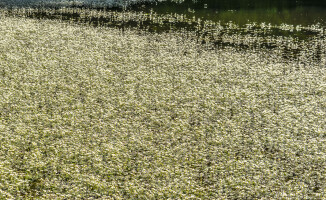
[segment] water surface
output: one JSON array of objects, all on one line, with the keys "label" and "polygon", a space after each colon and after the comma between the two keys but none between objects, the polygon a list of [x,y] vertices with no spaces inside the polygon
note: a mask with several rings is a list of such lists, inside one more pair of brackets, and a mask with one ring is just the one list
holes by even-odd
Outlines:
[{"label": "water surface", "polygon": [[270,23],[274,25],[286,24],[299,25],[305,26],[318,23],[324,26],[326,25],[326,1],[320,0],[263,0],[265,1],[257,0],[1,0],[0,6],[14,7],[12,6],[34,7],[38,6],[49,7],[78,6],[114,9],[118,8],[123,9],[134,10],[148,12],[152,9],[156,12],[162,14],[173,13],[184,14],[190,17],[194,17],[224,22],[226,23],[231,21],[237,24],[242,25],[253,22],[260,23]]},{"label": "water surface", "polygon": [[[36,7],[41,8],[29,13],[25,13],[25,17],[37,18],[58,19],[92,24],[94,26],[106,26],[124,29],[129,28],[136,28],[156,33],[185,30],[196,32],[199,43],[205,44],[209,43],[219,48],[230,47],[234,47],[240,49],[273,49],[281,51],[285,57],[296,59],[303,55],[311,55],[312,59],[321,60],[326,53],[320,44],[313,45],[318,41],[324,41],[325,36],[326,14],[326,1],[317,1],[267,0],[263,1],[249,0],[185,0],[178,3],[172,0],[158,1],[151,0],[143,1],[133,0],[129,1],[121,0],[69,0],[65,1],[59,0],[2,0],[0,5],[8,7]],[[140,13],[140,18],[124,20],[116,18],[115,13],[107,14],[103,16],[96,15],[82,16],[77,10],[90,8],[110,12],[115,11],[124,12],[125,10]],[[208,20],[216,24],[208,29],[203,29],[203,22]],[[77,9],[74,12],[62,10],[63,7],[67,8],[72,7]],[[158,23],[149,16],[153,14],[161,19]],[[175,16],[181,16],[181,18],[193,19],[183,21],[177,20]],[[47,8],[55,8],[50,12],[46,11]],[[311,28],[313,26],[319,27],[317,29]],[[303,26],[308,28],[299,28]]]}]

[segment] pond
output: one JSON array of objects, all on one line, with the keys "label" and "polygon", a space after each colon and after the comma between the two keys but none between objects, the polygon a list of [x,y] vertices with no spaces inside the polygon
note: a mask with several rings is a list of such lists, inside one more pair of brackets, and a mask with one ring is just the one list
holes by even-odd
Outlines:
[{"label": "pond", "polygon": [[46,6],[59,6],[76,5],[88,7],[101,7],[114,8],[123,7],[129,9],[148,12],[151,9],[160,14],[175,13],[198,17],[215,21],[227,22],[231,21],[237,24],[242,25],[252,22],[262,23],[262,22],[280,25],[281,23],[296,25],[302,25],[304,26],[319,23],[326,26],[326,1],[316,0],[238,0],[22,0],[2,0],[0,6]]},{"label": "pond", "polygon": [[[325,51],[317,41],[325,41],[326,15],[326,1],[302,0],[295,1],[291,0],[210,0],[162,0],[158,1],[152,0],[143,1],[133,0],[39,0],[3,0],[0,6],[5,6],[13,9],[30,7],[38,8],[32,12],[23,11],[24,17],[58,19],[92,24],[94,26],[102,26],[115,27],[123,29],[130,28],[137,28],[151,32],[186,31],[191,31],[196,33],[199,43],[205,45],[209,44],[219,48],[233,47],[239,49],[281,50],[285,58],[296,59],[301,55],[310,55],[314,59],[320,60]],[[133,13],[134,17],[130,18],[123,16],[126,11]],[[85,9],[97,10],[99,13],[86,12]],[[51,11],[46,10],[52,7]]]},{"label": "pond", "polygon": [[[156,4],[147,4],[144,9],[152,8],[159,13],[174,13],[185,14],[215,21],[229,22],[230,21],[242,25],[252,22],[262,23],[262,22],[280,25],[281,23],[296,25],[302,25],[304,26],[319,23],[325,26],[326,22],[326,1],[304,1],[280,0],[267,0],[263,1],[259,0],[222,0],[218,1],[214,0],[195,0],[193,1],[186,1],[182,3],[177,3],[169,1],[163,2]],[[142,7],[138,6],[134,6],[133,9],[141,9]]]}]

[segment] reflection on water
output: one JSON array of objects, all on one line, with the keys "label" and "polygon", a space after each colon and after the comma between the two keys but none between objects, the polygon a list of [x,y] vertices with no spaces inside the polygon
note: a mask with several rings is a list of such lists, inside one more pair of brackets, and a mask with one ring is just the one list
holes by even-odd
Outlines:
[{"label": "reflection on water", "polygon": [[205,0],[197,0],[197,3],[185,0],[183,4],[174,3],[169,1],[156,4],[145,4],[145,6],[141,6],[137,5],[132,7],[133,10],[140,10],[147,11],[150,9],[154,9],[154,11],[163,14],[171,13],[186,14],[190,16],[194,16],[198,18],[207,19],[215,21],[227,22],[231,21],[240,25],[246,24],[249,22],[255,22],[260,23],[265,22],[279,25],[283,23],[297,25],[307,25],[319,23],[325,25],[326,25],[326,1],[297,1],[281,0],[283,1],[275,0],[271,1],[269,0],[265,1],[245,0],[229,0],[225,1]]},{"label": "reflection on water", "polygon": [[[20,15],[25,17],[43,19],[57,19],[64,20],[76,23],[83,23],[90,24],[95,27],[100,26],[119,28],[123,30],[128,29],[135,29],[158,33],[173,31],[190,31],[196,34],[198,43],[205,45],[209,48],[236,48],[240,50],[273,50],[278,51],[287,59],[298,59],[303,56],[310,56],[313,60],[320,61],[322,56],[326,54],[325,50],[321,44],[315,44],[315,41],[325,41],[325,25],[323,19],[326,19],[326,12],[322,12],[325,8],[309,7],[304,7],[302,2],[301,8],[288,4],[286,9],[279,4],[274,8],[264,8],[264,4],[258,3],[239,10],[225,10],[231,6],[226,1],[223,7],[220,1],[212,6],[212,1],[200,0],[196,3],[186,0],[180,4],[169,1],[158,3],[142,2],[129,7],[127,13],[125,8],[117,7],[113,8],[107,5],[113,5],[113,3],[125,3],[125,1],[119,0],[102,0],[93,1],[92,6],[84,4],[80,1],[43,1],[43,6],[35,9],[24,8],[13,8],[8,10],[9,15]],[[46,8],[45,2],[52,3],[47,5],[53,9]],[[106,5],[98,7],[99,3]],[[60,4],[66,5],[64,9]],[[137,3],[136,0],[131,3]],[[204,7],[200,7],[203,3]]]},{"label": "reflection on water", "polygon": [[161,15],[153,11],[148,13],[144,12],[131,12],[109,11],[80,8],[63,8],[61,9],[13,9],[8,11],[9,15],[15,15],[32,18],[45,19],[57,19],[77,23],[89,24],[95,27],[100,26],[118,28],[122,30],[130,29],[134,29],[142,31],[159,33],[173,31],[191,32],[196,34],[198,43],[213,49],[230,48],[235,48],[241,50],[271,50],[280,52],[285,59],[298,59],[309,56],[313,60],[320,61],[322,56],[326,55],[326,49],[322,48],[321,44],[315,45],[316,41],[325,41],[325,28],[319,25],[307,26],[296,26],[284,24],[278,25],[274,25],[263,23],[253,23],[242,26],[234,23],[223,23],[206,20],[202,20],[199,18],[190,18],[182,14],[177,14]]},{"label": "reflection on water", "polygon": [[160,14],[169,14],[174,13],[181,14],[185,14],[189,17],[193,17],[224,22],[226,23],[231,21],[237,24],[242,25],[253,22],[260,23],[269,23],[279,25],[283,23],[288,24],[305,26],[318,23],[322,25],[326,25],[326,1],[316,0],[263,0],[265,1],[259,0],[22,0],[1,0],[0,7],[6,6],[11,7],[19,6],[26,7],[41,7],[46,8],[48,7],[57,8],[65,6],[68,7],[78,7],[95,8],[99,9],[103,8],[110,9],[124,9],[136,11],[150,12],[151,9]]}]

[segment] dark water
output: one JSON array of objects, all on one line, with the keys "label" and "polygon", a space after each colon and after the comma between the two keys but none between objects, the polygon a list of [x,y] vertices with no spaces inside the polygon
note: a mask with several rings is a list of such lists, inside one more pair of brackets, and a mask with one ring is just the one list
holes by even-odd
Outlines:
[{"label": "dark water", "polygon": [[[92,24],[94,26],[102,26],[115,27],[123,29],[136,27],[151,32],[166,32],[172,30],[182,30],[195,31],[198,36],[198,41],[204,45],[210,43],[219,48],[232,47],[239,49],[281,49],[285,58],[295,59],[299,57],[301,52],[309,52],[312,58],[319,60],[326,50],[318,45],[310,45],[323,38],[326,34],[316,31],[307,29],[297,30],[285,30],[278,27],[282,24],[309,26],[317,24],[321,27],[326,28],[326,0],[295,0],[199,0],[185,0],[181,3],[177,3],[172,0],[158,1],[153,0],[141,1],[135,0],[131,1],[121,0],[67,0],[63,1],[59,0],[1,0],[0,6],[12,8],[15,7],[38,7],[37,11],[25,14],[27,17],[38,18],[58,19]],[[101,17],[103,16],[91,16],[82,18],[78,12],[63,12],[58,9],[63,7],[88,8],[100,10],[109,10],[122,11],[127,10],[138,11],[144,13],[157,13],[158,15],[173,14],[177,13],[190,19],[194,19],[211,20],[214,22],[218,22],[224,26],[223,30],[213,36],[213,31],[197,29],[203,25],[196,20],[190,22],[192,23],[179,21],[170,22],[168,19],[164,19],[162,23],[155,23],[148,16],[139,21],[119,21],[113,16]],[[253,36],[260,41],[253,41],[249,44],[239,41],[229,42],[224,36],[234,36],[240,38],[243,35]],[[262,30],[259,25],[248,30],[244,30],[243,27],[254,22],[258,24],[264,23],[273,25],[273,27],[267,30]],[[238,28],[225,28],[229,22],[238,25]],[[56,10],[51,14],[43,10],[50,7]],[[293,42],[282,43],[276,42],[280,38],[285,41],[288,39]],[[292,48],[294,43],[298,44],[296,48]]]},{"label": "dark water", "polygon": [[326,0],[159,0],[161,1],[155,0],[0,0],[0,6],[4,7],[5,6],[26,6],[24,7],[33,6],[67,6],[75,5],[89,7],[96,7],[119,8],[123,7],[127,9],[148,11],[152,9],[156,12],[164,14],[169,13],[187,14],[189,16],[194,16],[212,20],[226,22],[231,21],[241,25],[250,22],[263,22],[275,24],[281,24],[283,23],[297,25],[307,25],[319,23],[326,26]]},{"label": "dark water", "polygon": [[326,24],[326,0],[299,0],[295,1],[291,0],[186,0],[182,3],[176,3],[169,0],[161,3],[143,3],[143,8],[140,3],[132,7],[132,9],[145,10],[151,8],[155,11],[162,14],[173,13],[185,14],[215,21],[227,22],[231,21],[240,25],[243,25],[252,22],[262,23],[263,22],[278,25],[284,23],[286,24],[301,25],[305,26],[318,23],[325,26]]},{"label": "dark water", "polygon": [[274,25],[286,24],[299,25],[305,26],[318,23],[326,27],[326,0],[0,0],[0,6],[15,7],[13,6],[34,7],[38,6],[47,7],[73,6],[114,9],[121,9],[134,10],[148,12],[152,9],[156,12],[162,14],[168,14],[173,13],[184,14],[189,17],[193,17],[218,21],[224,23],[232,21],[237,24],[242,25],[253,22],[262,23],[270,23]]}]

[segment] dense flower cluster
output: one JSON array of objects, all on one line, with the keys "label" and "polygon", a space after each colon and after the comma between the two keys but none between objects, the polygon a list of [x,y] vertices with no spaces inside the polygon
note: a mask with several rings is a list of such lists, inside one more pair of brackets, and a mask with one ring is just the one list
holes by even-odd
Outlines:
[{"label": "dense flower cluster", "polygon": [[[195,33],[173,32],[159,34],[84,25],[56,21],[9,17],[1,15],[0,26],[0,198],[7,199],[225,199],[325,199],[326,133],[325,121],[326,111],[326,81],[325,54],[317,61],[301,54],[300,60],[287,60],[277,51],[236,50],[232,48],[212,49],[198,44]],[[325,37],[319,37],[311,45],[326,49]],[[285,38],[278,38],[279,42],[290,41]]]}]

